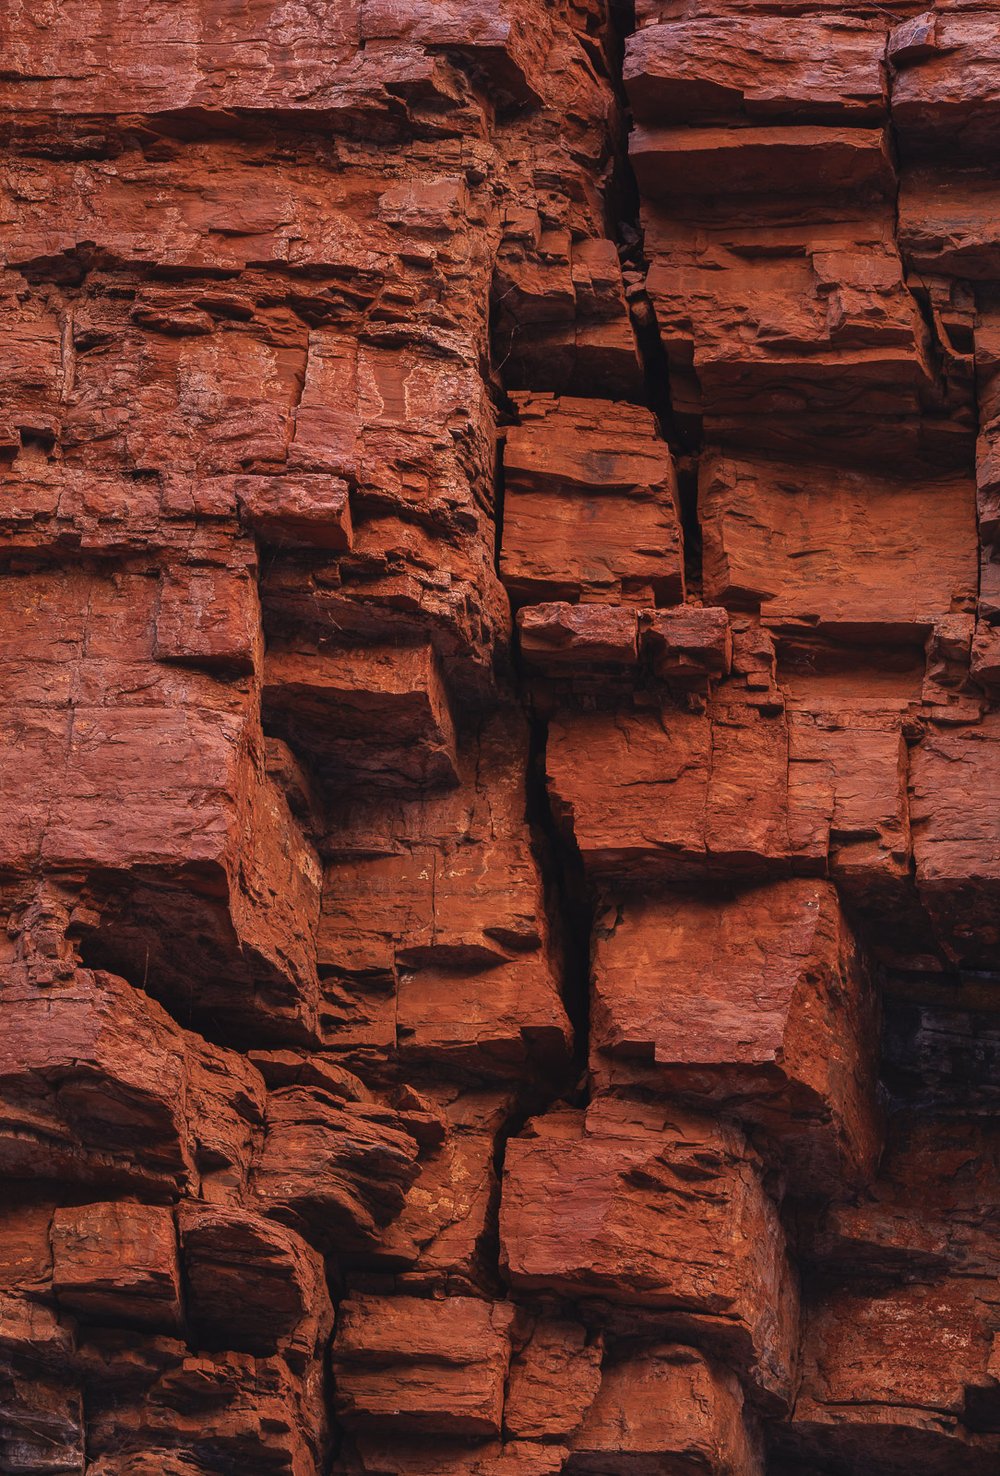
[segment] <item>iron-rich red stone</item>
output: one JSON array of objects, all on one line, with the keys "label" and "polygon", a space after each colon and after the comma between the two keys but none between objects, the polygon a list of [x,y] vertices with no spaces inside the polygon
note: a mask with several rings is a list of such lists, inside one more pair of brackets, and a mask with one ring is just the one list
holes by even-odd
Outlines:
[{"label": "iron-rich red stone", "polygon": [[0,1470],[31,1476],[767,1476],[994,1476],[1000,1462],[998,1087],[1000,560],[1000,10],[989,0],[345,0],[45,4],[7,6],[0,99]]}]

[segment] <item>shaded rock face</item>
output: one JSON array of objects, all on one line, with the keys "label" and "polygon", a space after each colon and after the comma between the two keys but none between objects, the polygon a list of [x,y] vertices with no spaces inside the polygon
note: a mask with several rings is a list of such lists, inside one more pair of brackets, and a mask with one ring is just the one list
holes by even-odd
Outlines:
[{"label": "shaded rock face", "polygon": [[0,1473],[43,1476],[995,1476],[1000,1456],[1000,8],[986,0],[316,0],[74,2],[5,7],[0,134]]}]

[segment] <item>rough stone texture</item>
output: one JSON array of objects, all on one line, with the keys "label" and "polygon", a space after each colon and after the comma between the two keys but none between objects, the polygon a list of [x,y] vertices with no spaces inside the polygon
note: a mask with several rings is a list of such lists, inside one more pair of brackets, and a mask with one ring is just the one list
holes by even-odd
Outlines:
[{"label": "rough stone texture", "polygon": [[784,881],[711,899],[681,892],[662,898],[633,900],[598,922],[591,1031],[593,1077],[619,1086],[652,1084],[701,1104],[721,1104],[750,1121],[765,1122],[789,1159],[790,1172],[820,1190],[835,1177],[868,1179],[877,1162],[880,1145],[876,1099],[876,1020],[871,985],[830,883],[803,879]]},{"label": "rough stone texture", "polygon": [[789,1394],[794,1354],[796,1298],[781,1227],[741,1132],[700,1116],[633,1106],[608,1098],[596,1100],[587,1113],[556,1111],[532,1122],[524,1135],[508,1144],[500,1222],[502,1254],[512,1287],[580,1297],[601,1297],[634,1309],[630,1322],[649,1312],[652,1320],[724,1348],[745,1367],[762,1394],[780,1402]]},{"label": "rough stone texture", "polygon": [[0,147],[0,1472],[29,1476],[990,1476],[1000,1469],[1000,299],[1000,7],[991,0],[196,0],[15,0],[4,7]]}]

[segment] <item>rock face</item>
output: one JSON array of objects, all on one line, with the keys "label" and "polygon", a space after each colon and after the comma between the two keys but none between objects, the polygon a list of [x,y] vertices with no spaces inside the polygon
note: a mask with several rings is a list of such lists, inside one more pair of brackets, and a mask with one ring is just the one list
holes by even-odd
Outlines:
[{"label": "rock face", "polygon": [[1000,5],[977,0],[354,0],[303,3],[8,4],[0,85],[0,1175],[0,1473],[44,1476],[995,1476],[1000,1464],[1000,359]]}]

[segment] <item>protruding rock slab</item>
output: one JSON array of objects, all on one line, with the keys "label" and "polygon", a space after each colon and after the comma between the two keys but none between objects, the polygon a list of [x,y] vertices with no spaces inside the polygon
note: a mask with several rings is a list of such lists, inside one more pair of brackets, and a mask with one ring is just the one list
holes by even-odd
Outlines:
[{"label": "protruding rock slab", "polygon": [[594,964],[593,1057],[595,1069],[613,1081],[658,1086],[707,1107],[721,1107],[765,1125],[786,1151],[795,1177],[820,1192],[838,1175],[863,1181],[875,1168],[879,1147],[876,1083],[877,1026],[872,985],[832,885],[823,880],[795,879],[725,895],[679,892],[625,901],[599,925]]},{"label": "protruding rock slab", "polygon": [[516,396],[521,422],[507,430],[504,455],[504,502],[501,567],[504,582],[516,603],[580,599],[637,604],[670,604],[683,593],[683,556],[673,460],[649,410],[627,404],[541,395]]},{"label": "protruding rock slab", "polygon": [[704,1476],[764,1476],[763,1450],[751,1416],[744,1415],[744,1397],[736,1376],[689,1347],[657,1343],[650,1348],[604,1364],[599,1391],[581,1427],[572,1440],[572,1452],[566,1472],[603,1476],[611,1465],[624,1476],[641,1476],[654,1472],[689,1472]]},{"label": "protruding rock slab", "polygon": [[723,605],[758,606],[769,625],[806,622],[873,639],[888,639],[974,604],[977,582],[975,486],[969,478],[916,483],[843,468],[796,467],[713,454],[702,460],[699,503],[704,539],[706,596]]},{"label": "protruding rock slab", "polygon": [[508,1304],[493,1304],[473,1298],[451,1297],[441,1301],[421,1298],[354,1296],[340,1306],[333,1353],[339,1415],[350,1429],[369,1427],[373,1432],[482,1437],[500,1435],[505,1381],[510,1357],[509,1327],[515,1310]]},{"label": "protruding rock slab", "polygon": [[504,1265],[516,1292],[549,1292],[575,1298],[600,1298],[641,1312],[667,1331],[681,1329],[732,1357],[764,1397],[780,1405],[788,1395],[793,1362],[797,1297],[776,1208],[764,1192],[754,1159],[739,1130],[686,1111],[636,1107],[601,1099],[585,1113],[561,1109],[533,1120],[525,1134],[507,1143],[501,1208],[501,1240]]}]

